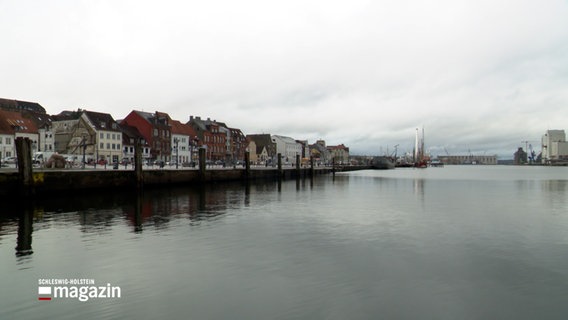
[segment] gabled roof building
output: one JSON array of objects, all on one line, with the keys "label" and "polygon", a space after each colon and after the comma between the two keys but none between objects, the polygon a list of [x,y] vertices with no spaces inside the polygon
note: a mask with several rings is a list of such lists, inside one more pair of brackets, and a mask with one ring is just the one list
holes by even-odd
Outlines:
[{"label": "gabled roof building", "polygon": [[38,129],[35,123],[29,117],[25,117],[23,113],[19,111],[8,110],[0,109],[0,159],[3,159],[7,157],[16,157],[15,139],[21,137],[30,139],[32,146],[31,150],[32,154],[37,150],[38,142]]},{"label": "gabled roof building", "polygon": [[121,121],[121,125],[129,125],[137,128],[140,133],[148,143],[150,148],[150,158],[155,160],[166,161],[170,161],[171,155],[171,134],[170,117],[165,113],[160,112],[150,113],[136,110],[129,113],[126,118]]}]

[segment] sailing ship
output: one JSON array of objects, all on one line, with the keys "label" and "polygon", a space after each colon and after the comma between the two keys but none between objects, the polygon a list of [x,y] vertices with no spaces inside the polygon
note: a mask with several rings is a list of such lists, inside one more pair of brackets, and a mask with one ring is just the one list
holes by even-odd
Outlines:
[{"label": "sailing ship", "polygon": [[395,162],[393,158],[388,156],[378,156],[373,158],[371,163],[374,169],[380,169],[384,170],[385,169],[394,169],[395,167]]},{"label": "sailing ship", "polygon": [[417,127],[416,130],[415,144],[414,153],[414,167],[417,168],[426,168],[428,165],[428,160],[426,156],[425,158],[424,151],[424,128],[422,128],[422,138],[419,137],[419,130]]}]

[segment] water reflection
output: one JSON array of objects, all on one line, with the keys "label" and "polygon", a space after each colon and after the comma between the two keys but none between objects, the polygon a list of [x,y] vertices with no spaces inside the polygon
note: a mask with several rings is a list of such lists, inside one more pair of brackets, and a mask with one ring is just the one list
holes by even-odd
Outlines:
[{"label": "water reflection", "polygon": [[16,251],[16,256],[25,256],[33,254],[32,245],[33,218],[33,209],[26,205],[24,209],[20,212],[18,220],[18,233]]},{"label": "water reflection", "polygon": [[[139,234],[149,230],[158,230],[169,229],[171,219],[186,218],[193,224],[198,224],[205,220],[214,220],[226,214],[230,208],[249,207],[251,203],[251,194],[270,192],[282,192],[282,181],[274,182],[256,182],[215,184],[197,187],[180,187],[156,189],[147,189],[137,192],[104,192],[90,193],[80,197],[61,197],[40,198],[33,202],[20,199],[0,208],[0,242],[4,235],[17,234],[16,255],[22,257],[33,254],[32,243],[34,225],[37,230],[48,229],[55,225],[79,226],[81,233],[100,235],[110,233],[113,227],[126,221],[133,233]],[[300,191],[301,183],[298,179],[295,188]]]}]

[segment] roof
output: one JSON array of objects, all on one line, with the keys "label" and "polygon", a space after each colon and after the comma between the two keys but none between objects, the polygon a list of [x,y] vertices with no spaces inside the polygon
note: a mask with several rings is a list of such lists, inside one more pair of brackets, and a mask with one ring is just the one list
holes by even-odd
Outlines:
[{"label": "roof", "polygon": [[22,112],[16,111],[11,111],[0,109],[0,134],[5,134],[28,133],[38,133],[38,129],[34,121],[29,118],[24,116]]},{"label": "roof", "polygon": [[33,102],[24,101],[16,100],[12,100],[0,98],[0,109],[9,110],[26,110],[41,113],[45,115],[46,111],[39,103]]},{"label": "roof", "polygon": [[193,125],[197,126],[200,130],[205,131],[206,131],[208,126],[215,125],[221,127],[223,127],[229,129],[225,123],[221,122],[217,122],[216,120],[212,120],[209,118],[206,120],[201,119],[201,117],[193,117],[193,115],[187,123]]},{"label": "roof", "polygon": [[88,111],[82,111],[88,118],[95,127],[96,130],[115,131],[120,131],[119,126],[111,115],[107,113],[103,113]]},{"label": "roof", "polygon": [[287,143],[294,144],[296,143],[296,140],[290,137],[278,135],[273,135],[273,137],[275,137]]},{"label": "roof", "polygon": [[171,120],[170,122],[172,134],[176,134],[189,136],[192,137],[196,136],[196,132],[194,130],[190,125],[184,124],[177,120]]},{"label": "roof", "polygon": [[124,125],[118,125],[122,132],[123,140],[124,141],[129,141],[130,138],[142,138],[142,144],[146,146],[148,145],[148,143],[144,138],[143,136],[136,127],[122,124]]},{"label": "roof", "polygon": [[335,146],[327,146],[327,149],[330,150],[344,150],[349,151],[349,148],[342,144]]},{"label": "roof", "polygon": [[[147,112],[134,110],[133,112],[134,112],[154,126],[168,126],[168,123],[170,119],[171,119],[167,113],[160,112],[156,111],[155,113],[151,113]],[[160,120],[164,120],[165,121],[160,121]]]},{"label": "roof", "polygon": [[82,113],[82,109],[80,109],[76,111],[68,111],[68,110],[60,112],[58,115],[55,115],[51,116],[53,121],[62,121],[77,120],[81,117]]},{"label": "roof", "polygon": [[269,134],[253,134],[245,136],[252,141],[254,141],[257,146],[257,147],[262,146],[269,146],[275,144],[272,142],[271,135]]}]

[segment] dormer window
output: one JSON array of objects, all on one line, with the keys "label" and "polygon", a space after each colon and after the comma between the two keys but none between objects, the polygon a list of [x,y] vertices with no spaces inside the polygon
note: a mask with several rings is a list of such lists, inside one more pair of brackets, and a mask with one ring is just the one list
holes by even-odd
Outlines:
[{"label": "dormer window", "polygon": [[103,122],[101,122],[100,125],[101,128],[105,128],[106,126],[107,125]]}]

